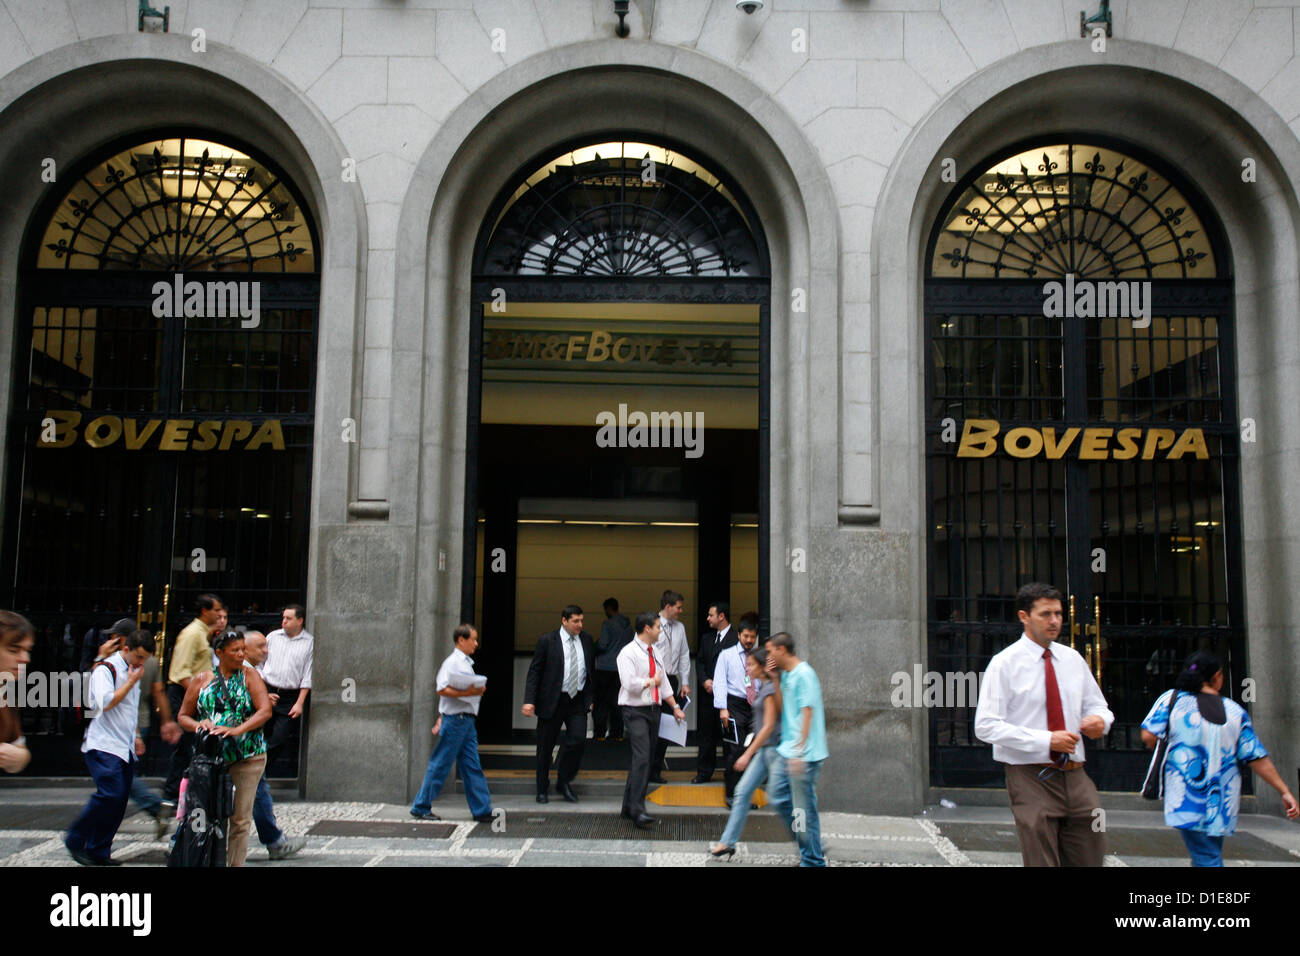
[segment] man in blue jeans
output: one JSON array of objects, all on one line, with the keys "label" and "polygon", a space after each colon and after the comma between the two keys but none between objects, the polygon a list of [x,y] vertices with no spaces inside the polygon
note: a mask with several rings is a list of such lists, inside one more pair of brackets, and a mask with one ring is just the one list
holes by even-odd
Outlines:
[{"label": "man in blue jeans", "polygon": [[793,832],[800,850],[800,866],[826,866],[821,845],[816,787],[822,764],[828,755],[822,694],[819,679],[810,665],[795,655],[793,637],[782,631],[767,640],[769,666],[780,672],[782,701],[781,742],[769,766],[770,796],[775,809]]},{"label": "man in blue jeans", "polygon": [[[267,848],[270,859],[275,860],[285,859],[299,852],[306,844],[306,837],[290,837],[281,831],[275,819],[271,793],[266,774],[259,779],[253,810],[253,818],[259,841]],[[260,670],[268,655],[268,645],[266,637],[260,632],[247,629],[244,633],[245,645],[245,666],[251,666]]]},{"label": "man in blue jeans", "polygon": [[479,642],[476,630],[471,624],[461,624],[454,631],[455,650],[444,661],[437,674],[436,687],[439,698],[439,719],[433,730],[434,735],[442,731],[438,743],[431,755],[424,780],[410,811],[411,816],[423,820],[440,820],[431,810],[431,804],[438,797],[454,762],[460,772],[473,818],[480,823],[493,821],[490,793],[479,761],[476,720],[485,686],[481,677],[474,672],[471,656],[477,649]]},{"label": "man in blue jeans", "polygon": [[134,742],[136,738],[141,676],[144,662],[152,653],[152,638],[146,632],[137,630],[124,639],[121,649],[93,667],[90,679],[88,707],[96,713],[88,728],[81,748],[97,790],[65,834],[64,845],[77,863],[88,866],[112,866],[120,863],[111,857],[111,844],[125,813],[134,774]]}]

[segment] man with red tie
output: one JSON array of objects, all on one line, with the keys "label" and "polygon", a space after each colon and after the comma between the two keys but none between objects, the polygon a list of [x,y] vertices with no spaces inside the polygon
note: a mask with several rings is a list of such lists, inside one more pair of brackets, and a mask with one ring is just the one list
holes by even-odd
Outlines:
[{"label": "man with red tie", "polygon": [[623,797],[622,816],[633,821],[639,829],[648,829],[658,822],[645,812],[645,796],[650,773],[650,764],[657,743],[662,704],[668,704],[679,725],[686,717],[676,703],[666,669],[654,646],[661,635],[660,616],[648,611],[637,616],[635,638],[619,652],[617,662],[620,684],[618,701],[622,709],[626,736],[631,746],[631,760]]},{"label": "man with red tie", "polygon": [[1006,764],[1006,783],[1025,866],[1102,866],[1106,849],[1104,829],[1098,822],[1100,802],[1095,786],[1084,770],[1085,754],[1080,733],[1096,740],[1108,733],[1114,718],[1083,656],[1068,646],[1056,643],[1063,622],[1062,595],[1056,588],[1039,582],[1024,585],[1017,594],[1018,616],[1025,630],[1020,639],[991,658],[981,684],[975,724],[976,737],[993,745],[993,759]]}]

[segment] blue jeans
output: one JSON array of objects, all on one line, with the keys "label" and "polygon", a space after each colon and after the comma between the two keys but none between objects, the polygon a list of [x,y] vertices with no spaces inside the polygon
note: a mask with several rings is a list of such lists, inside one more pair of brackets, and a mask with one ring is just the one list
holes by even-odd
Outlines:
[{"label": "blue jeans", "polygon": [[92,749],[85,753],[86,762],[97,789],[68,830],[64,842],[69,849],[83,851],[98,861],[110,858],[112,841],[122,821],[128,803],[135,761],[127,762],[112,754]]},{"label": "blue jeans", "polygon": [[803,774],[797,776],[789,774],[786,759],[775,753],[768,767],[770,781],[769,794],[775,810],[792,831],[800,850],[801,866],[817,867],[826,866],[821,845],[816,785],[823,761],[805,762]]},{"label": "blue jeans", "polygon": [[775,757],[775,747],[763,747],[758,750],[748,764],[737,784],[733,797],[733,805],[725,828],[720,840],[722,844],[734,847],[742,831],[748,815],[753,794],[769,775],[768,762]]},{"label": "blue jeans", "polygon": [[438,743],[431,756],[421,788],[411,808],[413,811],[427,813],[443,787],[454,762],[464,784],[471,813],[475,816],[489,816],[492,811],[489,789],[479,761],[476,722],[470,714],[448,714],[443,716],[442,732]]},{"label": "blue jeans", "polygon": [[1222,852],[1223,836],[1212,836],[1200,831],[1188,829],[1178,829],[1189,852],[1193,867],[1223,867]]},{"label": "blue jeans", "polygon": [[264,846],[272,846],[280,843],[285,838],[275,819],[271,792],[264,773],[258,783],[253,809],[253,820],[259,840]]},{"label": "blue jeans", "polygon": [[130,798],[145,812],[151,815],[156,815],[162,804],[162,798],[149,788],[142,777],[133,775],[130,787]]}]

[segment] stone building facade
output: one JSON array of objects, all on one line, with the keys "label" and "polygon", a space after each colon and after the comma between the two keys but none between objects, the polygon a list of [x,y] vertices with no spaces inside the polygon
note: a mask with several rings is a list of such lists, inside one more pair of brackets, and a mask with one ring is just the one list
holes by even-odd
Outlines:
[{"label": "stone building facade", "polygon": [[[1253,680],[1253,715],[1284,776],[1300,762],[1293,568],[1300,572],[1300,521],[1285,492],[1300,469],[1300,436],[1286,424],[1300,400],[1300,337],[1294,315],[1300,296],[1300,5],[1282,0],[1115,0],[1111,37],[1080,36],[1079,0],[772,0],[749,16],[726,0],[631,0],[625,39],[608,0],[171,0],[167,32],[125,0],[0,1],[0,171],[12,194],[0,211],[0,347],[7,372],[24,378],[22,262],[38,212],[66,183],[41,178],[45,158],[69,167],[126,138],[194,127],[269,157],[296,187],[317,228],[319,289],[305,596],[318,646],[306,794],[317,799],[409,799],[428,756],[435,670],[472,587],[466,497],[476,247],[495,198],[532,160],[584,140],[630,139],[696,152],[749,199],[770,259],[765,512],[761,519],[769,628],[790,630],[823,679],[832,757],[821,778],[827,808],[910,813],[961,779],[935,776],[935,711],[892,701],[891,675],[933,669],[938,618],[934,597],[933,470],[926,378],[932,333],[925,322],[933,240],[962,183],[1011,154],[1051,143],[1106,144],[1178,179],[1182,194],[1219,233],[1233,347],[1219,350],[1240,417],[1256,429],[1222,456],[1240,479],[1220,521],[1234,525],[1222,578],[1234,579],[1234,678]],[[22,452],[7,455],[5,521],[13,526]],[[6,449],[20,445],[13,413],[0,422]]]}]

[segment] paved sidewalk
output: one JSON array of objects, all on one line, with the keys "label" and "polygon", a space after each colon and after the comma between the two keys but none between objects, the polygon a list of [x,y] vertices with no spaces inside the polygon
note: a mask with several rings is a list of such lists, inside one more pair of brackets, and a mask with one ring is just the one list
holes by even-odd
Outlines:
[{"label": "paved sidewalk", "polygon": [[[503,795],[494,802],[499,811],[496,824],[474,824],[460,795],[448,794],[434,809],[446,819],[443,824],[413,822],[404,804],[276,802],[277,818],[287,833],[308,836],[307,847],[296,858],[272,863],[256,839],[247,859],[250,866],[682,866],[792,866],[798,859],[777,818],[768,810],[753,812],[733,860],[715,861],[706,854],[707,844],[722,832],[725,813],[697,808],[651,808],[661,822],[657,832],[646,835],[618,816],[618,800],[596,798],[572,806],[559,800],[540,807],[528,796]],[[933,808],[913,817],[824,812],[822,826],[825,853],[831,866],[1019,866],[1020,859],[1009,809],[972,807],[951,809]],[[61,842],[62,832],[91,791],[74,788],[0,789],[0,866],[74,866]],[[1108,866],[1188,866],[1182,842],[1153,812],[1112,811],[1107,818],[1109,846]],[[1242,816],[1237,835],[1225,842],[1228,866],[1300,866],[1300,826],[1270,817]],[[135,812],[128,816],[114,844],[114,854],[128,865],[158,866],[165,862],[166,842],[153,839],[153,819]]]}]

